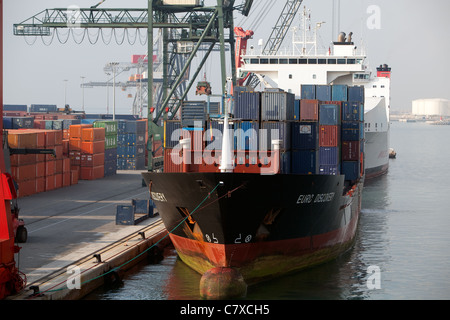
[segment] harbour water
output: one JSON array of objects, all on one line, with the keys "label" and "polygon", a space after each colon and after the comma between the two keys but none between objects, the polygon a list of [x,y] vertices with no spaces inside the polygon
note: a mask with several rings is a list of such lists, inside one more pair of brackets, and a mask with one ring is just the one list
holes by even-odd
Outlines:
[{"label": "harbour water", "polygon": [[[420,122],[414,123],[392,122],[391,127],[391,146],[397,151],[397,159],[391,159],[389,173],[365,184],[361,218],[355,246],[337,260],[309,270],[286,276],[248,288],[247,300],[356,300],[450,300],[450,231],[450,215],[448,210],[450,206],[450,171],[448,166],[450,157],[450,126],[435,126]],[[198,300],[200,276],[182,263],[177,257],[175,251],[167,249],[164,260],[158,264],[141,264],[126,275],[122,284],[114,288],[102,288],[85,298],[91,300]]]}]

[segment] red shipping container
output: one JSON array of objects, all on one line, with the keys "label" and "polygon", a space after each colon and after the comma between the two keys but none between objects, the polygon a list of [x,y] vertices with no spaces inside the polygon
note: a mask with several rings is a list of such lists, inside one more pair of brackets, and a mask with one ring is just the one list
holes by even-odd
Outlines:
[{"label": "red shipping container", "polygon": [[80,124],[76,125],[71,125],[69,128],[69,135],[70,139],[81,139],[82,135],[82,129],[85,128],[91,128],[94,126],[91,124]]},{"label": "red shipping container", "polygon": [[55,174],[62,173],[63,171],[63,163],[62,159],[56,159],[55,162]]},{"label": "red shipping container", "polygon": [[56,174],[55,175],[55,189],[62,188],[63,184],[63,175],[62,173],[58,173]]},{"label": "red shipping container", "polygon": [[301,100],[300,101],[300,120],[303,121],[318,121],[319,115],[319,104],[318,100],[311,100],[303,99]]},{"label": "red shipping container", "polygon": [[100,165],[102,166],[90,167],[80,167],[81,173],[81,179],[84,180],[93,180],[98,179],[104,177],[104,165]]},{"label": "red shipping container", "polygon": [[34,128],[37,129],[45,129],[46,122],[44,121],[46,120],[38,120],[35,116],[34,123]]},{"label": "red shipping container", "polygon": [[319,126],[319,146],[324,147],[337,147],[339,142],[339,135],[340,127],[338,126],[326,125],[323,125]]},{"label": "red shipping container", "polygon": [[62,159],[63,157],[63,146],[61,145],[55,145],[54,149],[56,157],[56,159]]},{"label": "red shipping container", "polygon": [[55,145],[58,146],[62,145],[63,135],[63,131],[61,130],[54,130],[55,138]]},{"label": "red shipping container", "polygon": [[84,141],[98,141],[105,140],[105,128],[82,128],[82,138],[80,138]]},{"label": "red shipping container", "polygon": [[69,152],[69,139],[63,139],[63,145],[62,143],[63,151],[63,156],[68,156]]},{"label": "red shipping container", "polygon": [[360,141],[343,141],[341,150],[342,158],[343,161],[359,161],[360,159]]},{"label": "red shipping container", "polygon": [[62,160],[63,162],[63,173],[68,172],[70,172],[71,168],[71,162],[70,158],[67,157]]},{"label": "red shipping container", "polygon": [[67,139],[68,141],[70,137],[69,130],[70,129],[63,129],[63,140]]},{"label": "red shipping container", "polygon": [[45,161],[45,175],[48,176],[53,176],[55,173],[55,160],[48,160],[50,161]]},{"label": "red shipping container", "polygon": [[8,144],[10,148],[36,148],[36,133],[30,130],[8,130]]},{"label": "red shipping container", "polygon": [[37,158],[36,155],[31,154],[27,155],[16,154],[10,156],[10,165],[13,166],[19,166],[32,164],[36,163]]},{"label": "red shipping container", "polygon": [[47,148],[49,149],[54,147],[55,145],[55,131],[53,130],[46,130],[44,131],[45,139],[45,148]]},{"label": "red shipping container", "polygon": [[167,147],[164,151],[164,172],[174,173],[178,173],[183,172],[182,155],[181,149],[167,149]]},{"label": "red shipping container", "polygon": [[81,144],[81,153],[84,154],[91,154],[104,153],[105,147],[105,141],[103,140],[101,141],[82,141]]},{"label": "red shipping container", "polygon": [[23,197],[31,195],[36,193],[36,179],[30,179],[32,180],[23,181],[19,183],[18,182],[19,188],[17,192],[18,196],[19,197]]},{"label": "red shipping container", "polygon": [[79,177],[79,171],[77,170],[71,170],[70,173],[70,185],[74,185],[78,183]]},{"label": "red shipping container", "polygon": [[99,153],[97,154],[82,154],[81,157],[81,166],[85,166],[94,167],[104,165],[105,160],[104,153]]},{"label": "red shipping container", "polygon": [[55,176],[53,175],[47,175],[45,178],[45,191],[55,190]]},{"label": "red shipping container", "polygon": [[30,165],[16,166],[18,167],[12,166],[11,169],[11,173],[14,178],[16,182],[20,182],[35,179],[36,177],[36,165],[34,164],[28,164]]},{"label": "red shipping container", "polygon": [[46,192],[45,191],[46,181],[45,177],[39,177],[35,179],[36,183],[36,193]]},{"label": "red shipping container", "polygon": [[46,171],[46,163],[44,162],[38,162],[35,167],[36,169],[36,178],[45,177]]},{"label": "red shipping container", "polygon": [[77,151],[70,151],[69,154],[70,164],[73,166],[79,166],[81,163],[81,152]]},{"label": "red shipping container", "polygon": [[68,172],[63,172],[62,176],[63,176],[62,186],[65,187],[70,186],[71,184],[71,173],[70,171]]}]

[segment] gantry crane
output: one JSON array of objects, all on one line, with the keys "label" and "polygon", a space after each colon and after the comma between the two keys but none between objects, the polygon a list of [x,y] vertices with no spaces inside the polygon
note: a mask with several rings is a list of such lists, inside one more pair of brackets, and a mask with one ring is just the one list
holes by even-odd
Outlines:
[{"label": "gantry crane", "polygon": [[[162,135],[161,119],[163,114],[165,118],[171,113],[170,119],[174,117],[211,52],[216,44],[220,44],[221,86],[223,91],[227,81],[226,59],[225,54],[227,44],[229,44],[231,55],[231,72],[234,84],[236,84],[236,75],[234,39],[233,31],[234,27],[233,12],[237,10],[246,16],[250,12],[253,0],[246,0],[235,6],[235,0],[217,0],[216,6],[204,6],[202,1],[198,0],[188,1],[181,5],[171,5],[162,0],[148,0],[148,7],[144,9],[100,9],[96,6],[88,9],[76,9],[76,16],[67,14],[67,9],[47,9],[24,21],[13,26],[14,35],[49,36],[52,29],[76,27],[81,28],[142,28],[147,29],[147,36],[148,52],[153,53],[153,32],[155,28],[163,30],[163,102],[159,111],[153,116],[154,107],[148,105],[148,143],[147,148],[149,152],[148,171],[153,171],[153,158],[151,154],[153,139],[161,139]],[[174,103],[172,108],[168,108],[178,87],[187,73],[193,59],[203,43],[208,43],[209,47],[181,97]],[[182,52],[187,55],[186,63],[181,70],[172,70],[177,73],[175,77],[169,76],[169,53],[186,47],[190,50]],[[147,100],[153,102],[153,87],[154,77],[153,70],[149,63],[148,72]],[[228,38],[224,33],[228,29]]]}]

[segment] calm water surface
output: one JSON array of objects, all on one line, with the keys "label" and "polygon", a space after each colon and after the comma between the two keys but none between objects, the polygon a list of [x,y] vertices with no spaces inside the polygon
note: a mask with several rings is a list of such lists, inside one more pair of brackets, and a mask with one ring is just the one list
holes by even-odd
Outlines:
[{"label": "calm water surface", "polygon": [[[363,195],[363,208],[356,242],[353,249],[336,260],[313,269],[280,278],[249,288],[246,300],[345,299],[384,300],[398,299],[445,300],[450,299],[450,152],[450,126],[435,126],[423,123],[405,123],[393,122],[391,128],[391,145],[397,152],[397,159],[390,160],[389,174],[366,183]],[[126,277],[120,287],[113,289],[100,288],[86,299],[107,300],[198,300],[200,276],[186,266],[178,259],[174,250],[166,250],[166,258],[158,265],[138,265]],[[380,271],[378,278],[368,271],[377,266]],[[379,288],[368,288],[368,284],[380,284]]]}]

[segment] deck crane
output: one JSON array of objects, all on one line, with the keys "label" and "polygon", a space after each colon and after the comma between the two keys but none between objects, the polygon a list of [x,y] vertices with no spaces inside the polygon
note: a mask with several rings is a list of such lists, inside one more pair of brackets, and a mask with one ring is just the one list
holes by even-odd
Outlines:
[{"label": "deck crane", "polygon": [[[287,0],[275,26],[273,28],[268,40],[265,45],[262,51],[262,55],[272,55],[277,53],[280,47],[283,42],[286,35],[301,5],[303,0]],[[254,88],[260,83],[260,79],[254,75],[246,75],[245,79],[239,79],[242,84],[247,78],[247,83]]]},{"label": "deck crane", "polygon": [[[235,0],[217,0],[215,6],[204,6],[202,1],[197,0],[187,1],[180,5],[170,5],[161,0],[148,0],[148,6],[144,9],[98,9],[100,8],[77,9],[76,28],[98,28],[147,29],[147,37],[148,53],[153,52],[153,30],[157,28],[165,30],[176,30],[176,32],[164,32],[163,62],[164,66],[163,103],[161,109],[154,115],[152,106],[148,106],[148,142],[147,149],[151,152],[153,139],[161,139],[162,134],[161,119],[164,112],[166,118],[170,111],[172,118],[177,112],[201,69],[208,58],[215,45],[219,45],[220,50],[221,78],[222,88],[224,88],[227,80],[225,50],[226,44],[230,44],[232,78],[235,85],[236,81],[236,69],[234,57],[234,41],[233,30],[234,26],[233,12],[238,11],[245,15],[250,12],[253,1],[249,0],[242,1],[240,5],[235,5]],[[71,22],[66,9],[47,9],[30,18],[13,26],[13,34],[19,36],[51,36],[51,29],[70,28]],[[173,106],[171,110],[167,107],[170,103],[178,86],[179,86],[199,48],[204,43],[208,43],[210,46],[186,88],[186,91]],[[185,65],[173,79],[168,76],[169,53],[170,49],[177,53],[178,45],[184,43],[191,43],[191,50],[185,53],[188,57]],[[153,102],[153,69],[148,67],[148,101]],[[149,151],[148,171],[153,171],[153,160]],[[228,29],[228,38],[225,34]]]}]

